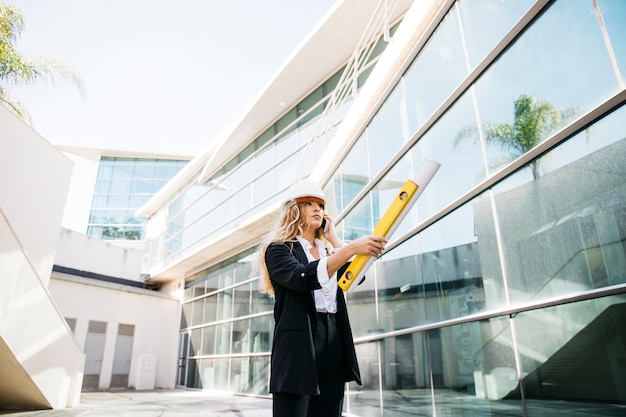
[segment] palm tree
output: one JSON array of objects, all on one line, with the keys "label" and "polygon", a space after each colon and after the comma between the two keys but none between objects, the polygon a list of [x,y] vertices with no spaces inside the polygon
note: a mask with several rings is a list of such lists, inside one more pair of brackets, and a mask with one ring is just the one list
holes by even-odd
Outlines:
[{"label": "palm tree", "polygon": [[[481,127],[487,145],[499,145],[504,153],[503,157],[490,164],[492,168],[496,168],[521,156],[536,146],[550,134],[569,121],[579,112],[576,108],[569,108],[561,111],[552,103],[545,100],[538,100],[523,93],[514,103],[514,112],[513,123],[504,123],[496,124],[485,122]],[[455,147],[461,142],[469,138],[476,138],[480,132],[477,126],[471,125],[462,129],[456,136],[454,142]],[[539,158],[529,163],[536,180],[540,175]]]},{"label": "palm tree", "polygon": [[10,92],[11,87],[33,83],[39,80],[53,81],[58,75],[78,87],[82,96],[84,91],[82,81],[75,71],[57,59],[51,57],[41,56],[24,57],[20,52],[16,50],[14,45],[24,27],[24,21],[21,12],[16,6],[0,3],[0,102],[13,111],[29,123],[31,123],[30,114],[17,98],[13,97]]}]

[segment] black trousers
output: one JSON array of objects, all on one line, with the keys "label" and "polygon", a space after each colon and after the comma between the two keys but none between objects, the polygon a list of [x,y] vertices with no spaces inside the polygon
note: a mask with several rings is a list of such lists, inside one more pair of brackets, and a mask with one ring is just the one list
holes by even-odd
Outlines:
[{"label": "black trousers", "polygon": [[315,346],[318,375],[318,382],[320,390],[320,396],[311,396],[309,404],[309,411],[307,417],[340,417],[342,411],[345,385],[344,378],[344,358],[340,335],[342,330],[340,324],[336,319],[335,315],[324,313],[317,313],[317,334],[315,340]]},{"label": "black trousers", "polygon": [[342,412],[345,385],[344,378],[344,361],[340,335],[342,330],[334,315],[325,313],[317,313],[317,333],[315,339],[315,347],[320,395],[300,395],[288,393],[273,393],[273,417],[340,417]]},{"label": "black trousers", "polygon": [[288,393],[272,393],[273,402],[272,405],[273,417],[306,417],[307,415],[310,395],[303,395]]}]

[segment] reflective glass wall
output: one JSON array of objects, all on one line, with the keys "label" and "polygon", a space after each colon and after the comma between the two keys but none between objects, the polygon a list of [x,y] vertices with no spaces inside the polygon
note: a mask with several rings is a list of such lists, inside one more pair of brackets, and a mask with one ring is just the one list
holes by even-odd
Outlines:
[{"label": "reflective glass wall", "polygon": [[[294,180],[308,176],[323,150],[327,148],[332,133],[342,120],[353,101],[352,88],[346,90],[346,86],[355,87],[355,93],[362,87],[387,45],[382,36],[364,47],[369,54],[348,68],[356,75],[356,81],[342,77],[346,67],[340,69],[314,89],[295,106],[284,114],[222,167],[215,172],[205,173],[200,170],[184,184],[151,221],[154,232],[150,233],[148,251],[145,263],[148,268],[158,268],[175,262],[191,253],[216,236],[234,229],[248,220],[251,215],[257,214],[275,203]],[[325,112],[327,107],[332,107],[332,112]],[[335,90],[343,90],[338,95]]]},{"label": "reflective glass wall", "polygon": [[142,206],[176,174],[187,164],[187,160],[158,159],[150,158],[103,157],[100,160],[87,231],[87,235],[107,240],[143,241],[146,237],[146,219],[135,217],[136,211]]},{"label": "reflective glass wall", "polygon": [[[346,293],[355,339],[364,385],[348,385],[345,411],[357,416],[550,416],[575,410],[581,416],[626,414],[626,333],[621,324],[626,305],[626,93],[624,82],[626,51],[626,3],[620,0],[501,1],[497,0],[464,0],[450,3],[430,36],[363,131],[325,188],[334,198],[339,225],[346,240],[370,233],[405,181],[412,177],[425,157],[439,161],[443,166],[391,240],[385,253],[368,272],[366,281]],[[183,323],[197,349],[222,346],[224,350],[203,356],[196,353],[188,386],[218,388],[258,394],[267,393],[269,351],[272,332],[271,301],[257,294],[255,277],[237,279],[231,271],[249,270],[250,253],[207,271],[187,288],[184,318],[201,324]],[[259,351],[250,348],[253,335],[263,342]],[[208,308],[211,318],[199,319]]]}]

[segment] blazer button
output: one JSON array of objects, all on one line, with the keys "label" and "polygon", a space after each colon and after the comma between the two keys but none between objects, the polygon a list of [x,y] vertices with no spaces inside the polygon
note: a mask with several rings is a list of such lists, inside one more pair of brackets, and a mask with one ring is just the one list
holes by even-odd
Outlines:
[{"label": "blazer button", "polygon": [[305,275],[305,273],[301,273],[301,277],[304,277]]}]

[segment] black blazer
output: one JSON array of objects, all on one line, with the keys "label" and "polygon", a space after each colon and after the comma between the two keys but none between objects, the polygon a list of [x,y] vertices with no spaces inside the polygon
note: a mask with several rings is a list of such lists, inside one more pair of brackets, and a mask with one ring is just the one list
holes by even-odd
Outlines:
[{"label": "black blazer", "polygon": [[[315,357],[314,339],[316,332],[317,318],[313,290],[322,288],[317,279],[317,266],[319,261],[308,262],[305,252],[298,241],[270,244],[265,253],[265,260],[275,293],[274,319],[275,323],[271,362],[270,393],[285,392],[299,394],[319,395]],[[361,386],[361,379],[343,291],[338,287],[337,294],[337,317],[342,327],[342,344],[344,352],[344,382],[355,381]],[[336,274],[340,278],[348,263]]]}]

